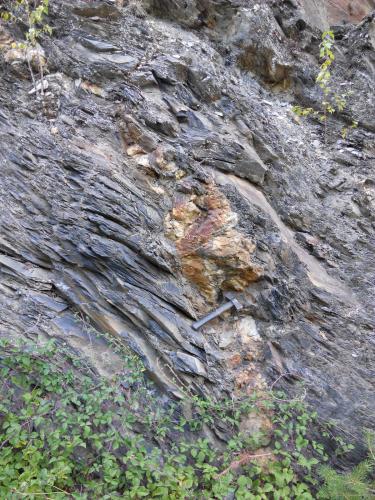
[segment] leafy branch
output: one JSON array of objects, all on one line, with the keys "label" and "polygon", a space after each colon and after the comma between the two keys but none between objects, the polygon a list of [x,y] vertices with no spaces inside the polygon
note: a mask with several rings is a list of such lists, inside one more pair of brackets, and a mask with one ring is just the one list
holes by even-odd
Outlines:
[{"label": "leafy branch", "polygon": [[[12,48],[23,50],[33,84],[37,95],[38,90],[31,62],[31,49],[36,49],[40,39],[44,34],[51,35],[52,29],[45,19],[48,14],[49,4],[49,0],[9,0],[5,5],[0,13],[1,18],[6,22],[13,24],[25,24],[27,28],[25,35],[25,41],[21,42],[16,42],[12,44]],[[44,94],[44,83],[43,60],[39,50],[36,50],[38,69],[41,82],[40,88],[40,92],[43,97]]]},{"label": "leafy branch", "polygon": [[[334,34],[330,29],[322,34],[322,40],[320,44],[319,58],[322,60],[319,71],[315,81],[322,91],[321,105],[321,109],[317,110],[311,107],[294,106],[292,109],[295,114],[302,117],[313,116],[323,123],[325,127],[324,129],[325,143],[327,135],[327,126],[328,116],[342,111],[346,108],[348,97],[353,93],[350,91],[339,93],[334,91],[332,84],[332,66],[335,60],[334,48],[335,40]],[[349,129],[355,129],[358,125],[358,121],[352,120],[351,126],[342,128],[341,133],[342,137],[346,139]]]}]

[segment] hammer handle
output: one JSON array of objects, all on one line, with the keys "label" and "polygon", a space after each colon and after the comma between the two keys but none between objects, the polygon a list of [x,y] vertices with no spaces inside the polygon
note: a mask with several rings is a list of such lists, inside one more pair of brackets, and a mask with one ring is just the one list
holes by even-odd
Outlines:
[{"label": "hammer handle", "polygon": [[224,312],[232,308],[233,306],[233,302],[229,301],[207,315],[201,319],[197,321],[192,324],[192,329],[197,330],[202,326],[216,317],[220,315]]}]

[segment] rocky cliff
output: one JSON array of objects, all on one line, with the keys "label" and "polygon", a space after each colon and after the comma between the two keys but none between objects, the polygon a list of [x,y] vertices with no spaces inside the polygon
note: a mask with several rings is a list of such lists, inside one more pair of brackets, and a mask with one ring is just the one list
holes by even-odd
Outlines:
[{"label": "rocky cliff", "polygon": [[360,22],[364,17],[372,12],[375,8],[375,4],[374,0],[326,0],[328,19],[331,24],[338,24],[348,22]]},{"label": "rocky cliff", "polygon": [[[335,81],[353,89],[347,109],[331,118],[327,127],[317,121],[300,119],[291,112],[292,104],[317,107],[321,98],[315,80],[319,65],[320,30],[329,24],[324,12],[315,10],[313,1],[191,0],[83,1],[51,0],[49,20],[54,35],[42,39],[40,50],[44,61],[44,96],[37,97],[23,53],[11,45],[22,38],[22,27],[0,25],[0,159],[1,169],[0,192],[0,329],[2,335],[61,339],[89,358],[103,375],[116,371],[116,356],[104,340],[92,334],[93,330],[118,337],[142,357],[149,373],[168,394],[178,396],[181,383],[200,393],[251,392],[276,381],[290,392],[301,382],[307,398],[325,418],[333,418],[355,435],[373,425],[375,361],[374,283],[375,135],[375,20],[371,14],[356,26],[349,24],[336,28]],[[191,323],[221,303],[225,292],[232,292],[244,307],[239,313],[228,312],[195,332]],[[339,132],[354,118],[360,124],[343,139]]]}]

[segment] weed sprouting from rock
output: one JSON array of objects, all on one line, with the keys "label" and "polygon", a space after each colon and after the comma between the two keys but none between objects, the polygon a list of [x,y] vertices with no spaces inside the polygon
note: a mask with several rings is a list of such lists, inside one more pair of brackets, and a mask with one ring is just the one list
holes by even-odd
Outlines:
[{"label": "weed sprouting from rock", "polygon": [[[322,34],[322,40],[320,46],[320,52],[319,54],[321,61],[320,69],[315,81],[321,90],[320,109],[315,109],[311,107],[294,106],[292,109],[295,114],[299,116],[306,117],[311,116],[316,118],[324,124],[324,136],[326,142],[327,132],[327,127],[328,117],[336,113],[344,111],[347,106],[348,97],[353,93],[351,91],[343,92],[336,92],[333,87],[332,82],[332,66],[335,60],[334,48],[335,40],[334,34],[330,29]],[[352,120],[350,127],[343,127],[341,131],[342,138],[346,138],[349,130],[358,127],[358,121]]]},{"label": "weed sprouting from rock", "polygon": [[[0,13],[2,19],[6,22],[13,24],[20,24],[26,26],[26,30],[24,34],[25,40],[21,42],[14,42],[12,48],[24,52],[24,56],[27,63],[36,94],[44,95],[44,66],[45,62],[40,49],[37,44],[44,34],[52,35],[52,27],[45,21],[48,14],[49,4],[49,0],[39,0],[35,2],[28,0],[7,0],[4,4]],[[33,59],[36,58],[40,80],[40,85],[37,84],[34,73],[33,66]]]}]

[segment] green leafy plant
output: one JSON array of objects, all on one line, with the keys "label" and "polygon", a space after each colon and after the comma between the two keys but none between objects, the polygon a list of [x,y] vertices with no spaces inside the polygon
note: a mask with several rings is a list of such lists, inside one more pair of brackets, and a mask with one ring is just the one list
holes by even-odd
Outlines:
[{"label": "green leafy plant", "polygon": [[[321,63],[318,74],[316,78],[316,84],[320,87],[322,94],[320,105],[320,109],[317,110],[311,107],[293,106],[292,110],[297,115],[303,117],[311,116],[316,118],[324,124],[325,135],[325,142],[327,135],[327,122],[329,116],[342,111],[347,107],[348,98],[352,93],[351,91],[343,92],[336,92],[333,87],[332,82],[332,75],[331,68],[335,59],[334,49],[335,39],[334,33],[329,29],[322,34],[322,40],[320,46],[320,51],[319,55],[322,62]],[[350,129],[355,129],[358,125],[358,121],[352,120],[351,126],[341,128],[341,136],[345,139],[348,134]]]},{"label": "green leafy plant", "polygon": [[[24,51],[30,74],[37,95],[38,90],[30,58],[31,49],[35,49],[41,37],[46,34],[52,35],[52,27],[45,21],[48,14],[49,0],[9,0],[2,6],[1,17],[4,21],[9,23],[26,25],[25,40],[22,42],[14,43],[13,47]],[[39,74],[41,83],[40,90],[42,96],[44,93],[44,80],[43,61],[39,50],[35,51],[38,60]]]},{"label": "green leafy plant", "polygon": [[[313,430],[319,425],[316,413],[309,411],[304,402],[299,400],[286,401],[282,393],[255,394],[245,399],[224,398],[220,400],[187,395],[185,401],[167,402],[145,375],[144,367],[138,358],[120,343],[112,340],[123,361],[123,372],[113,380],[103,379],[90,366],[64,345],[51,342],[43,346],[30,343],[0,341],[0,373],[1,377],[0,402],[0,498],[15,499],[26,497],[31,500],[42,497],[57,499],[138,499],[142,498],[183,499],[197,498],[222,499],[230,495],[237,499],[312,499],[318,484],[318,468],[327,458],[322,444],[313,439]],[[268,417],[271,429],[247,434],[241,424],[244,420],[258,416]],[[226,447],[218,449],[207,437],[205,426],[213,433],[219,428],[227,434]],[[183,407],[191,407],[191,417],[185,417]]]}]

